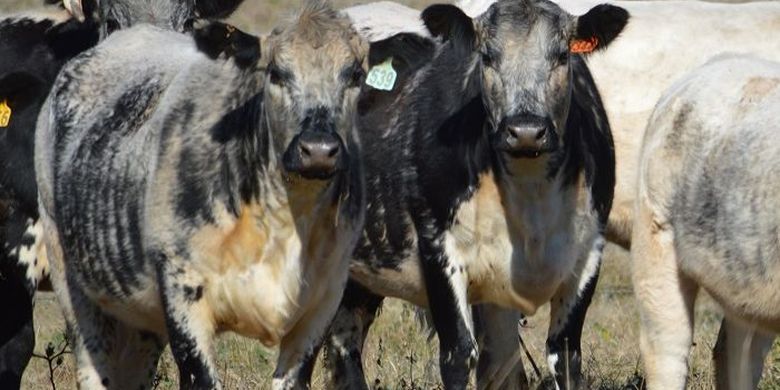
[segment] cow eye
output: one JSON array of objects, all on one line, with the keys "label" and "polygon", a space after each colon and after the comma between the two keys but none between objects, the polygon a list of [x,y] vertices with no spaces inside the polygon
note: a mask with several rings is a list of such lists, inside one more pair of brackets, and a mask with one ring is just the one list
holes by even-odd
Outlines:
[{"label": "cow eye", "polygon": [[272,64],[268,69],[269,79],[271,83],[276,85],[281,86],[287,83],[290,78],[289,74],[284,71],[277,66]]},{"label": "cow eye", "polygon": [[350,87],[354,88],[356,87],[360,87],[363,81],[365,74],[365,72],[361,66],[355,66],[352,72],[350,79]]},{"label": "cow eye", "polygon": [[195,20],[191,18],[186,20],[183,27],[185,32],[189,32],[193,31]]},{"label": "cow eye", "polygon": [[568,50],[564,50],[566,51],[561,52],[558,57],[558,63],[561,65],[566,65],[568,62],[570,57],[570,53]]},{"label": "cow eye", "polygon": [[493,60],[492,56],[486,53],[482,53],[481,56],[483,65],[487,66],[488,67],[492,67],[493,65]]},{"label": "cow eye", "polygon": [[269,78],[271,83],[279,85],[283,84],[283,82],[281,74],[279,70],[274,68],[270,68],[272,69],[269,69]]}]

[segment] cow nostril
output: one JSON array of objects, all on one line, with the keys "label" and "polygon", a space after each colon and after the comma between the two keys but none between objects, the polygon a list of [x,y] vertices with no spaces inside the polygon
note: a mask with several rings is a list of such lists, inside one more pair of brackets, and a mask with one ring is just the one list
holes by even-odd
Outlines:
[{"label": "cow nostril", "polygon": [[299,146],[302,153],[306,156],[311,156],[311,150],[308,146],[304,144],[300,144]]},{"label": "cow nostril", "polygon": [[331,147],[329,153],[328,152],[328,157],[333,157],[338,153],[340,148],[339,149],[338,145],[334,145],[336,146]]},{"label": "cow nostril", "polygon": [[535,140],[540,140],[546,135],[547,129],[545,128],[541,128],[537,133],[535,138],[537,139]]}]

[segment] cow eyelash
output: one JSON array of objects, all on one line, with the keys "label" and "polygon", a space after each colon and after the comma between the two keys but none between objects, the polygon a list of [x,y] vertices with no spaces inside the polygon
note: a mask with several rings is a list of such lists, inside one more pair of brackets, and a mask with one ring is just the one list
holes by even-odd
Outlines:
[{"label": "cow eyelash", "polygon": [[494,62],[493,58],[490,54],[486,53],[481,53],[481,56],[483,65],[487,66],[488,67],[492,67]]},{"label": "cow eyelash", "polygon": [[565,65],[568,63],[570,56],[570,52],[567,50],[565,50],[561,52],[558,57],[558,63],[561,65]]},{"label": "cow eyelash", "polygon": [[270,82],[277,85],[283,85],[291,80],[291,75],[287,72],[281,69],[277,65],[272,64],[268,67],[268,71]]}]

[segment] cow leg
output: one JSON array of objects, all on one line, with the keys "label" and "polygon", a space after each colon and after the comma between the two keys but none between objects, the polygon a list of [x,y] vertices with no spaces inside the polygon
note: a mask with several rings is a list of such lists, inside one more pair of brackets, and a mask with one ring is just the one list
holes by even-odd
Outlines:
[{"label": "cow leg", "polygon": [[67,279],[59,237],[52,219],[43,211],[41,217],[45,239],[47,255],[51,269],[51,282],[67,325],[70,344],[77,361],[77,381],[81,389],[148,389],[152,387],[159,357],[165,343],[162,338],[124,326],[113,318],[105,315],[78,287],[77,282]]},{"label": "cow leg", "polygon": [[175,257],[160,261],[160,268],[161,290],[167,330],[173,355],[179,369],[180,383],[180,389],[217,389],[221,387],[212,349],[212,344],[215,334],[214,323],[211,312],[203,296],[202,281],[197,276],[185,271],[187,262],[183,259]]},{"label": "cow leg", "polygon": [[24,371],[32,356],[35,344],[35,334],[33,324],[34,297],[39,280],[43,277],[46,260],[41,249],[42,237],[41,224],[37,223],[26,214],[13,210],[5,219],[5,225],[1,227],[3,233],[0,237],[0,296],[6,302],[4,319],[0,323],[0,389],[18,389]]},{"label": "cow leg", "polygon": [[716,345],[713,351],[716,381],[716,389],[722,390],[731,389],[756,389],[762,374],[765,358],[772,346],[775,336],[765,334],[735,321],[724,319],[721,326]]},{"label": "cow leg", "polygon": [[368,389],[362,363],[362,352],[369,329],[375,319],[384,298],[374,294],[350,279],[347,284],[342,300],[335,317],[324,340],[324,368],[326,372],[327,382],[326,388],[333,389],[355,389],[359,390]]},{"label": "cow leg", "polygon": [[160,355],[166,342],[162,337],[126,326],[114,318],[105,314],[71,282],[66,291],[61,290],[61,285],[52,279],[68,328],[69,340],[77,362],[77,378],[80,388],[87,389],[151,389],[153,384]]},{"label": "cow leg", "polygon": [[582,387],[582,367],[581,338],[584,321],[596,288],[605,241],[602,237],[598,237],[593,243],[587,257],[579,261],[573,277],[564,283],[551,301],[551,316],[547,342],[547,353],[548,367],[551,371],[556,382],[556,386],[561,389],[573,389]]},{"label": "cow leg", "polygon": [[479,353],[476,376],[478,389],[494,390],[505,389],[525,389],[529,388],[525,371],[523,366],[522,355],[518,341],[518,323],[523,317],[518,311],[504,308],[490,304],[474,305],[474,317],[475,333],[479,348]]},{"label": "cow leg", "polygon": [[461,263],[450,258],[445,251],[444,235],[435,235],[425,231],[431,226],[422,226],[422,232],[419,247],[429,305],[434,326],[438,335],[440,347],[440,367],[443,385],[447,389],[465,389],[469,381],[471,371],[475,366],[477,353],[471,316],[471,308],[467,299],[467,276]]},{"label": "cow leg", "polygon": [[35,343],[35,335],[33,325],[33,300],[24,276],[15,270],[16,265],[8,263],[8,259],[0,258],[0,295],[5,303],[3,319],[0,323],[0,389],[19,389],[23,373],[32,355]]},{"label": "cow leg", "polygon": [[696,284],[680,273],[674,248],[674,236],[671,226],[662,223],[645,207],[640,207],[634,227],[632,246],[632,278],[640,316],[640,346],[647,376],[648,390],[672,390],[685,388],[688,370],[688,357],[692,341],[693,325],[693,311],[697,290]]},{"label": "cow leg", "polygon": [[346,280],[334,280],[318,300],[308,304],[309,310],[300,318],[296,324],[284,337],[281,342],[279,356],[273,378],[272,389],[277,390],[308,389],[312,370],[326,331],[333,320],[342,298],[345,288]]}]

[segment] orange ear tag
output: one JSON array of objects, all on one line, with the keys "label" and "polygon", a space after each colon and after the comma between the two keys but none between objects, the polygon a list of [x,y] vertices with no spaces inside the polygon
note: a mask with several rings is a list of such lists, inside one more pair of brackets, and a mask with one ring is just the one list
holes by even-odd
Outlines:
[{"label": "orange ear tag", "polygon": [[572,53],[589,53],[593,51],[597,48],[598,44],[598,40],[596,37],[592,37],[588,39],[576,39],[572,40],[569,44],[571,54]]},{"label": "orange ear tag", "polygon": [[11,117],[12,111],[6,100],[2,100],[0,103],[0,128],[4,128],[9,126]]}]

